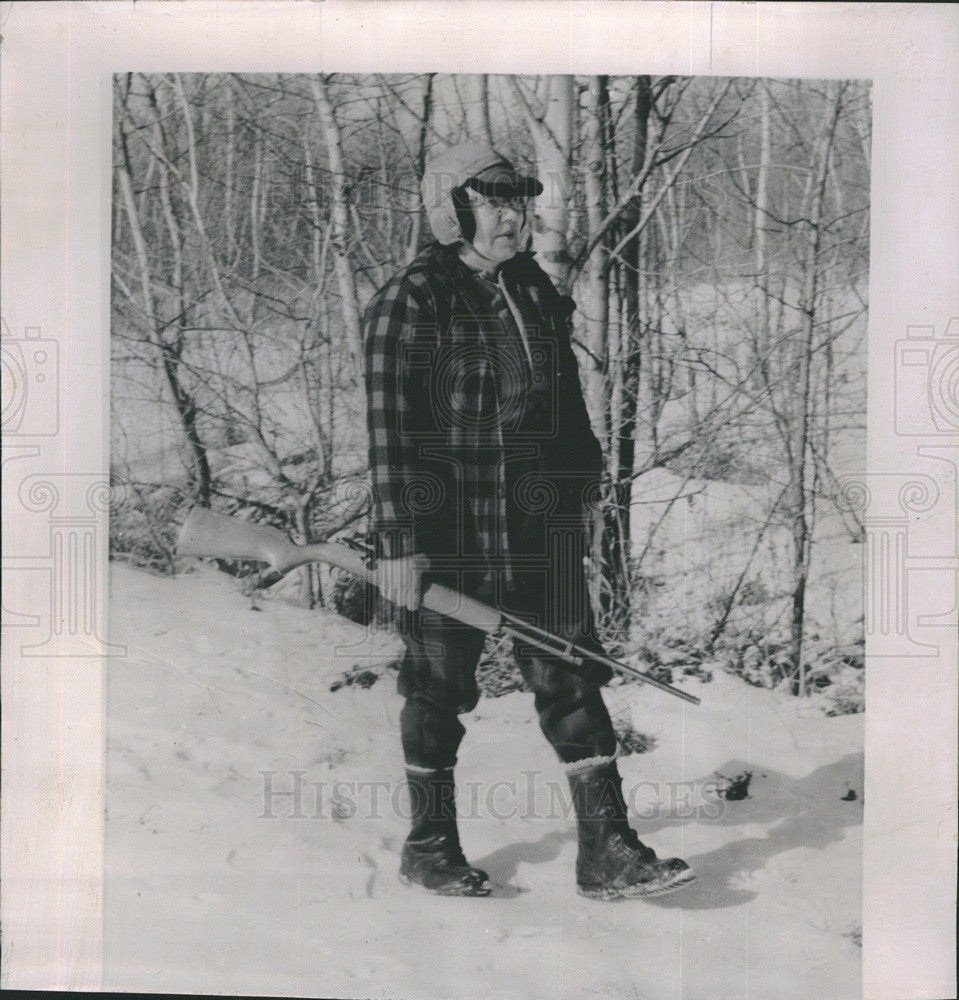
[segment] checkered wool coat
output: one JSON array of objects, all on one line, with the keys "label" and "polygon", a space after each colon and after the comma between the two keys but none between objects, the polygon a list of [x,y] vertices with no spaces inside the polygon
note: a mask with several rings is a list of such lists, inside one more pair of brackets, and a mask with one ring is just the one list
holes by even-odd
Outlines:
[{"label": "checkered wool coat", "polygon": [[423,551],[434,565],[467,563],[511,577],[508,516],[512,505],[582,514],[582,490],[596,488],[602,467],[601,449],[590,427],[570,339],[569,318],[576,304],[560,295],[530,253],[519,254],[501,267],[496,280],[476,273],[460,260],[455,246],[432,245],[375,295],[364,317],[370,466],[373,492],[371,542],[385,559]]}]

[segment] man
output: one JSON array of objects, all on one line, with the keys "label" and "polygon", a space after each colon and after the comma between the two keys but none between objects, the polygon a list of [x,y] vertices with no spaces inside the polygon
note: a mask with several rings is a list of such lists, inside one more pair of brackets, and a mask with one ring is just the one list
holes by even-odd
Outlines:
[{"label": "man", "polygon": [[[595,494],[603,462],[584,404],[567,321],[575,303],[558,292],[528,251],[529,199],[543,191],[540,181],[519,174],[510,162],[486,145],[468,141],[433,158],[421,181],[424,205],[435,242],[374,296],[365,317],[369,439],[374,500],[371,536],[381,591],[400,609],[398,625],[407,649],[400,668],[401,733],[412,803],[412,829],[402,851],[401,879],[439,894],[481,896],[491,892],[487,874],[466,863],[457,834],[453,770],[464,729],[457,715],[473,710],[479,697],[474,674],[486,634],[419,606],[424,584],[437,581],[519,615],[557,634],[597,649],[585,580],[586,501]],[[694,875],[681,859],[658,860],[629,827],[616,762],[616,737],[599,688],[611,675],[604,666],[585,679],[539,649],[517,644],[514,655],[533,693],[542,731],[566,767],[578,824],[577,886],[580,893],[593,898],[658,895],[687,883]]]}]

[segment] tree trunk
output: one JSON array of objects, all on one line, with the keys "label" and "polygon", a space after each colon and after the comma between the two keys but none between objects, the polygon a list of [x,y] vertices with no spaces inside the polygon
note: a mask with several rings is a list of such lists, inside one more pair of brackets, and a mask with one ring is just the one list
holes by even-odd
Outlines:
[{"label": "tree trunk", "polygon": [[488,93],[488,76],[484,74],[470,74],[465,77],[466,89],[466,97],[465,108],[467,131],[470,138],[480,141],[492,146],[493,142],[490,124]]},{"label": "tree trunk", "polygon": [[[146,326],[146,339],[158,352],[165,381],[170,392],[191,456],[190,479],[197,501],[205,507],[210,504],[212,478],[206,447],[202,440],[197,423],[197,403],[184,385],[180,377],[180,353],[182,349],[182,336],[172,346],[164,342],[152,289],[152,271],[147,241],[144,235],[131,179],[131,160],[125,125],[121,122],[119,128],[120,145],[123,163],[117,173],[121,197],[130,228],[139,269],[143,312]],[[167,220],[175,257],[175,271],[182,291],[182,263],[178,229],[170,211]],[[161,186],[161,194],[165,200],[165,207],[169,209],[169,191]],[[166,167],[161,164],[160,168],[165,186],[167,181]]]},{"label": "tree trunk", "polygon": [[[629,234],[625,242],[620,240],[621,261],[618,265],[622,284],[624,321],[620,327],[613,368],[610,407],[611,440],[610,469],[613,482],[613,498],[606,524],[609,612],[625,637],[629,633],[631,614],[632,576],[630,564],[631,546],[630,523],[633,479],[636,457],[636,422],[643,334],[642,307],[642,286],[644,234],[641,230],[633,232],[642,216],[643,188],[638,187],[621,217],[620,230]],[[634,113],[634,139],[630,165],[630,178],[635,179],[643,173],[648,147],[648,124],[653,105],[653,99],[649,76],[637,77]]]},{"label": "tree trunk", "polygon": [[[261,193],[264,153],[262,135],[258,134],[254,144],[253,167],[253,178],[250,197],[250,216],[251,252],[252,256],[250,276],[254,289],[260,275],[260,214],[259,205]],[[250,316],[249,321],[252,325],[256,299],[254,294],[251,298]]]},{"label": "tree trunk", "polygon": [[[300,537],[301,544],[308,544],[312,541],[309,524],[309,512],[312,498],[308,496],[296,496],[293,502],[294,518],[296,530]],[[299,572],[301,583],[301,603],[304,608],[313,609],[316,605],[312,563],[301,566]]]},{"label": "tree trunk", "polygon": [[335,266],[341,300],[343,320],[349,348],[353,356],[357,385],[362,386],[364,379],[364,368],[360,313],[353,267],[350,257],[348,180],[345,170],[340,131],[329,96],[325,79],[321,76],[309,79],[318,115],[325,137],[332,184],[332,198],[331,215],[333,223],[332,238]]},{"label": "tree trunk", "polygon": [[539,178],[545,189],[536,202],[537,223],[534,228],[533,243],[539,261],[562,294],[568,290],[570,258],[567,241],[570,199],[572,194],[571,155],[574,80],[572,76],[555,75],[548,77],[546,107],[541,117],[537,115],[521,85],[515,78],[508,78],[509,84],[524,109],[533,140],[536,154]]},{"label": "tree trunk", "polygon": [[425,226],[425,212],[419,196],[419,183],[425,171],[427,138],[432,110],[432,97],[435,74],[429,73],[426,77],[417,149],[416,174],[412,208],[413,220],[406,256],[407,263],[411,262],[419,251],[422,233]]},{"label": "tree trunk", "polygon": [[768,86],[760,83],[760,153],[754,215],[754,233],[755,263],[758,293],[758,344],[764,353],[770,336],[770,311],[767,236],[769,223],[768,210],[768,173],[771,156],[771,104]]},{"label": "tree trunk", "polygon": [[812,404],[811,378],[812,360],[816,347],[815,337],[820,253],[823,232],[822,217],[833,139],[842,104],[842,85],[833,86],[834,99],[830,114],[815,144],[813,166],[816,171],[807,212],[802,226],[806,234],[800,309],[801,324],[797,379],[795,432],[797,439],[791,471],[791,491],[793,550],[793,577],[791,611],[791,658],[798,681],[798,695],[806,695],[806,667],[803,658],[803,635],[805,615],[805,599],[810,563],[810,505],[816,501],[806,483]]},{"label": "tree trunk", "polygon": [[236,252],[236,235],[233,206],[235,179],[236,141],[236,126],[235,97],[231,81],[226,82],[226,99],[227,106],[225,170],[224,181],[224,214],[226,233],[226,249],[227,259],[233,260]]},{"label": "tree trunk", "polygon": [[[609,332],[609,262],[606,241],[601,239],[588,262],[585,288],[580,294],[579,308],[582,315],[589,361],[586,370],[586,397],[593,425],[603,441],[605,453],[608,449],[608,436],[605,432],[607,339]],[[613,154],[609,147],[612,141],[608,133],[608,77],[594,76],[589,78],[586,91],[585,113],[583,125],[583,168],[587,225],[590,235],[598,229],[607,212],[607,161]]]}]

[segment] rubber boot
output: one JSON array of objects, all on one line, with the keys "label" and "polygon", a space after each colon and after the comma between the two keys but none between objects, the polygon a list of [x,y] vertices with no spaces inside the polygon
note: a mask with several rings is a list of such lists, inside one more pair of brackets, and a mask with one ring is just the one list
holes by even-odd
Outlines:
[{"label": "rubber boot", "polygon": [[578,849],[576,868],[578,893],[588,898],[603,900],[650,897],[672,892],[693,880],[695,873],[679,858],[659,859],[654,851],[642,843],[628,822],[620,776],[615,761],[600,758],[597,762],[577,762],[566,767],[577,817]]},{"label": "rubber boot", "polygon": [[484,871],[471,867],[462,853],[457,828],[455,804],[455,788],[452,768],[424,772],[406,771],[411,800],[412,829],[403,847],[401,858],[400,879],[406,884],[418,885],[436,894],[448,896],[487,896],[491,891],[488,876]]}]

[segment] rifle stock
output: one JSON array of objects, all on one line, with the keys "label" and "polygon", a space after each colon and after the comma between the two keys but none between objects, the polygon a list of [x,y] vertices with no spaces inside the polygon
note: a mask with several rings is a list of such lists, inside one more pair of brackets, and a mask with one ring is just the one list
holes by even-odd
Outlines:
[{"label": "rifle stock", "polygon": [[[300,545],[293,543],[280,529],[255,524],[201,507],[194,507],[189,513],[178,538],[176,549],[179,555],[231,559],[247,559],[265,562],[278,573],[284,574],[299,566],[318,561],[332,565],[375,585],[376,579],[361,557],[346,547],[335,543]],[[487,632],[495,632],[503,622],[501,616],[496,610],[442,585],[432,583],[423,594],[422,603],[428,609],[451,617]]]},{"label": "rifle stock", "polygon": [[[359,555],[338,543],[294,544],[280,529],[257,525],[201,507],[193,507],[181,530],[176,547],[178,554],[226,559],[246,559],[264,562],[281,575],[308,563],[320,561],[332,565],[375,585],[376,577]],[[545,632],[442,585],[432,583],[422,596],[423,607],[492,634],[504,626],[514,637],[533,644],[577,667],[586,659],[604,663],[630,679],[638,680],[694,704],[701,703],[695,696],[657,680],[632,667]]]},{"label": "rifle stock", "polygon": [[361,559],[345,548],[328,544],[301,546],[294,543],[280,530],[271,526],[256,525],[238,518],[214,512],[203,507],[193,507],[180,532],[176,547],[178,554],[226,559],[246,559],[264,562],[281,575],[298,567],[314,561],[331,562],[331,558],[337,558],[335,564],[351,572],[364,572],[365,567]]}]

